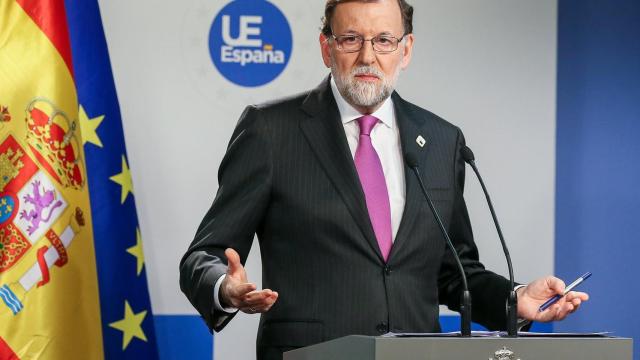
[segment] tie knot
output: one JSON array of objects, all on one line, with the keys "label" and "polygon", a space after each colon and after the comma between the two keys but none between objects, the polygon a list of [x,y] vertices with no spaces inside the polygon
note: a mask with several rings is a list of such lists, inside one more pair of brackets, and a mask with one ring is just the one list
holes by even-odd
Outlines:
[{"label": "tie knot", "polygon": [[360,129],[360,135],[365,135],[369,136],[372,130],[377,123],[378,123],[379,119],[373,116],[369,115],[365,115],[357,119]]}]

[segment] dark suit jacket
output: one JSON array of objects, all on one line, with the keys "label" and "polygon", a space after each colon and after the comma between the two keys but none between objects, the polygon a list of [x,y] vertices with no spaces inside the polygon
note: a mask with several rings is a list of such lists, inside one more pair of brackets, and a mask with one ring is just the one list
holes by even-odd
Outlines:
[{"label": "dark suit jacket", "polygon": [[[238,251],[244,264],[256,232],[262,253],[263,287],[278,291],[279,298],[271,310],[261,316],[257,340],[258,358],[279,358],[282,350],[309,345],[350,334],[378,335],[387,332],[439,332],[438,303],[455,310],[460,306],[461,280],[456,266],[411,170],[405,166],[406,200],[403,218],[387,263],[383,261],[368,215],[363,194],[328,78],[312,91],[275,102],[248,107],[241,117],[219,169],[219,190],[180,266],[180,283],[183,291],[211,329],[220,331],[233,316],[213,309],[213,289],[216,281],[226,270],[225,248],[232,247]],[[465,165],[459,154],[465,140],[459,129],[433,114],[405,101],[395,92],[393,99],[403,152],[416,152],[424,181],[463,261],[473,299],[473,319],[492,329],[502,328],[505,323],[505,300],[509,291],[508,280],[484,269],[479,261],[463,196]],[[416,139],[420,134],[428,141],[424,147],[417,146]]]}]

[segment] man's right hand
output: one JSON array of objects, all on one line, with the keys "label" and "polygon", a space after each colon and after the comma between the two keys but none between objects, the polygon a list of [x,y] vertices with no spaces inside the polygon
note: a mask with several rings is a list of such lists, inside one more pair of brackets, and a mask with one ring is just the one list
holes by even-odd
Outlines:
[{"label": "man's right hand", "polygon": [[228,260],[228,269],[225,277],[220,287],[220,296],[224,307],[234,307],[246,313],[250,314],[267,312],[273,305],[278,297],[278,293],[269,289],[256,290],[256,285],[248,282],[246,272],[241,263],[239,254],[233,249],[229,248],[225,250],[225,255]]}]

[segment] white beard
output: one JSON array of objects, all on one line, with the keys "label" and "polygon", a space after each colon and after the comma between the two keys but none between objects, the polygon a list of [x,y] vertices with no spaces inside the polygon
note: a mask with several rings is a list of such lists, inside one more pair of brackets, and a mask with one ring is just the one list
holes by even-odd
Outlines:
[{"label": "white beard", "polygon": [[[394,90],[399,75],[400,69],[399,65],[392,78],[387,78],[383,72],[372,66],[361,66],[354,69],[348,74],[341,74],[332,60],[331,72],[339,91],[348,103],[354,106],[365,107],[375,107],[383,103],[391,94]],[[381,83],[374,83],[356,80],[355,76],[362,74],[373,74],[381,80]]]}]

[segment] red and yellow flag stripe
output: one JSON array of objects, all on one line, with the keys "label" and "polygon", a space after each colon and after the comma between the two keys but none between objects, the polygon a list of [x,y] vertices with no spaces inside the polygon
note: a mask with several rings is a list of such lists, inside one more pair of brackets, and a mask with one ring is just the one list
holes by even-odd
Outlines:
[{"label": "red and yellow flag stripe", "polygon": [[19,358],[66,359],[99,359],[103,357],[100,309],[90,205],[80,127],[78,123],[78,104],[64,4],[62,0],[0,0],[0,250],[0,346],[2,354],[13,352]]}]

